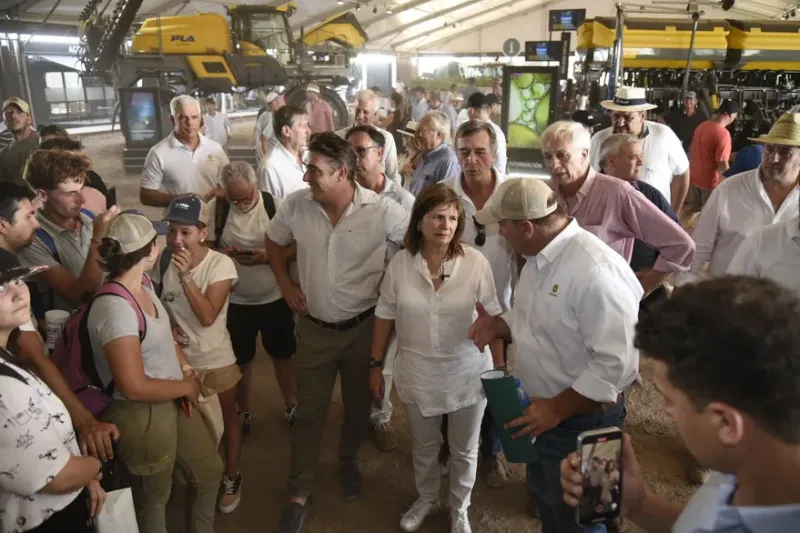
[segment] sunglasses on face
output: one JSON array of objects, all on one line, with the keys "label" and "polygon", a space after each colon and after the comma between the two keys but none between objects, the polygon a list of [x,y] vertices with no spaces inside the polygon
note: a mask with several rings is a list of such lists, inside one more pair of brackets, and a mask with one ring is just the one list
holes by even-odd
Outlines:
[{"label": "sunglasses on face", "polygon": [[472,218],[477,232],[475,239],[475,245],[480,247],[484,245],[486,241],[486,236],[485,225],[479,223],[474,215]]}]

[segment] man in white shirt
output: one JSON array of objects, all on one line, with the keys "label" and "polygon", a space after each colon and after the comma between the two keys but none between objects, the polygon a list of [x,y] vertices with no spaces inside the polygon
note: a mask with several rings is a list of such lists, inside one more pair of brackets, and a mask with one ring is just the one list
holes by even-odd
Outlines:
[{"label": "man in white shirt", "polygon": [[223,193],[220,187],[218,178],[220,170],[229,161],[221,145],[215,141],[200,134],[201,110],[200,103],[192,96],[182,95],[174,98],[170,103],[171,115],[170,120],[176,128],[164,139],[151,148],[146,158],[140,186],[140,202],[148,206],[167,207],[173,199],[190,194],[196,194],[208,201]]},{"label": "man in white shirt", "polygon": [[562,501],[559,468],[560,461],[575,449],[575,438],[582,431],[621,425],[624,420],[624,391],[633,382],[638,371],[639,355],[632,343],[643,289],[626,261],[617,253],[566,215],[549,186],[542,179],[507,179],[475,218],[483,225],[499,223],[501,235],[526,259],[517,288],[513,309],[499,317],[492,317],[478,305],[478,317],[468,332],[480,349],[496,338],[513,339],[516,348],[515,373],[531,400],[522,417],[505,425],[518,438],[536,437],[537,462],[528,466],[528,490],[534,494],[544,533],[571,533],[575,531],[604,531],[603,526],[583,529],[575,525],[575,513]]},{"label": "man in white shirt", "polygon": [[689,188],[689,163],[680,141],[673,131],[666,125],[646,120],[646,111],[658,107],[652,104],[647,103],[644,89],[633,87],[620,87],[614,100],[600,102],[603,107],[612,111],[612,127],[597,132],[591,139],[590,160],[592,168],[599,173],[602,169],[600,149],[604,141],[613,133],[627,133],[640,137],[644,155],[644,164],[641,169],[639,179],[657,188],[664,196],[678,215],[681,211]]},{"label": "man in white shirt", "polygon": [[310,132],[308,115],[303,109],[290,105],[286,105],[278,110],[274,115],[273,123],[275,133],[279,141],[268,157],[263,158],[257,171],[259,190],[270,193],[274,198],[283,198],[295,191],[308,188],[308,184],[304,181],[305,167],[305,159],[304,155],[309,142]]},{"label": "man in white shirt", "polygon": [[490,120],[489,107],[486,95],[480,92],[475,92],[469,98],[466,104],[468,111],[468,116],[470,120],[481,120],[487,122],[493,126],[497,140],[494,168],[500,173],[505,174],[507,165],[507,144],[505,135],[500,127]]},{"label": "man in white shirt", "polygon": [[262,159],[270,153],[276,146],[279,141],[274,128],[274,113],[283,106],[285,105],[283,97],[274,91],[265,96],[266,108],[258,118],[254,133],[257,165],[259,165]]},{"label": "man in white shirt", "polygon": [[[648,490],[629,437],[625,437],[622,462],[624,483],[621,506],[623,514],[643,530],[654,533],[780,533],[797,531],[800,520],[800,461],[800,431],[798,406],[800,402],[800,303],[796,294],[766,279],[733,276],[703,281],[693,286],[679,287],[655,312],[644,317],[637,325],[635,343],[654,363],[654,381],[665,400],[664,409],[672,417],[683,441],[700,463],[716,471],[685,507]],[[582,494],[579,455],[573,452],[561,467],[565,502],[576,507]]]},{"label": "man in white shirt", "polygon": [[[378,126],[378,111],[380,108],[380,96],[371,90],[365,90],[358,93],[355,100],[355,104],[354,123],[352,127],[359,126],[374,126],[383,136],[385,140],[383,153],[381,161],[383,171],[391,180],[401,183],[398,166],[398,160],[396,144],[392,134]],[[346,138],[346,133],[351,128],[344,128],[335,132],[342,138]]]},{"label": "man in white shirt", "polygon": [[205,103],[206,113],[203,117],[206,129],[206,136],[212,139],[224,147],[225,147],[232,137],[232,125],[226,114],[218,111],[216,102],[213,97],[205,98]]},{"label": "man in white shirt", "polygon": [[[356,182],[362,187],[398,202],[409,214],[414,204],[415,198],[412,194],[389,179],[382,170],[381,162],[385,139],[378,129],[372,126],[365,125],[354,127],[347,131],[346,138],[351,145],[357,157],[356,171]],[[383,373],[386,391],[382,405],[373,405],[371,415],[371,423],[375,433],[377,447],[383,451],[392,451],[398,444],[389,424],[393,407],[390,398],[392,383],[393,360],[396,354],[396,339],[393,338],[383,361]]]},{"label": "man in white shirt", "polygon": [[708,261],[708,276],[718,276],[726,273],[733,257],[745,237],[754,231],[771,224],[782,222],[795,217],[798,211],[798,195],[797,180],[800,173],[800,113],[785,113],[775,124],[767,135],[751,140],[765,145],[760,167],[725,179],[713,191],[702,211],[692,236],[696,244],[696,254],[690,271],[678,277],[678,283],[694,282],[699,278]]},{"label": "man in white shirt", "polygon": [[291,308],[300,316],[296,327],[297,349],[295,356],[298,397],[297,415],[292,437],[292,454],[289,478],[290,501],[282,513],[278,529],[281,533],[298,533],[310,509],[313,479],[325,421],[337,375],[341,375],[341,387],[345,411],[338,456],[340,465],[340,484],[345,500],[359,499],[362,489],[362,479],[356,464],[357,451],[368,429],[372,397],[369,388],[370,355],[373,323],[379,287],[387,262],[402,245],[409,216],[406,210],[393,200],[362,187],[355,181],[357,158],[352,146],[331,131],[316,136],[310,146],[307,175],[309,190],[297,191],[285,198],[267,230],[266,247],[268,257],[283,257],[280,247],[296,241],[300,285],[291,279],[285,261],[275,260],[271,263],[282,295]]},{"label": "man in white shirt", "polygon": [[[498,224],[482,225],[475,219],[476,213],[486,205],[502,183],[506,181],[506,176],[494,169],[497,139],[494,128],[487,121],[469,121],[458,129],[455,142],[459,163],[462,171],[460,176],[441,182],[455,190],[463,207],[466,221],[462,241],[480,251],[488,261],[491,267],[499,303],[503,312],[510,310],[518,273],[517,256],[512,246],[501,236]],[[485,483],[492,488],[502,488],[505,478],[505,471],[498,455],[503,451],[490,412],[487,408],[481,427],[481,456],[484,470],[483,475]]]}]

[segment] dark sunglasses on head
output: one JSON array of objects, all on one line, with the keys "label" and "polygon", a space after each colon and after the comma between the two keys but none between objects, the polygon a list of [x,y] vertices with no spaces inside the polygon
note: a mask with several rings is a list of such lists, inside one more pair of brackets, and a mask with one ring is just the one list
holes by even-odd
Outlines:
[{"label": "dark sunglasses on head", "polygon": [[474,215],[472,218],[477,232],[474,243],[478,246],[482,246],[486,243],[486,238],[485,225],[479,223]]}]

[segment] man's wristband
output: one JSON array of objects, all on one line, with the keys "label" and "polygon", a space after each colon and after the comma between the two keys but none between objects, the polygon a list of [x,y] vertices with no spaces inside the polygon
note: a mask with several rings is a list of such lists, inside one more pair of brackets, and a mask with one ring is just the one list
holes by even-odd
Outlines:
[{"label": "man's wristband", "polygon": [[373,369],[374,368],[383,368],[384,363],[383,360],[379,360],[372,358],[371,358],[369,362],[369,368]]}]

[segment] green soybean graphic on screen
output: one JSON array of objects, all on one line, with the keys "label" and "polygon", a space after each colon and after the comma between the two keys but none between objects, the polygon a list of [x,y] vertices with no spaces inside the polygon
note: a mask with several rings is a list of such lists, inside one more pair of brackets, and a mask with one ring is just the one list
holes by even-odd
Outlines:
[{"label": "green soybean graphic on screen", "polygon": [[520,73],[512,75],[510,84],[508,117],[508,146],[515,148],[529,148],[537,149],[541,147],[540,136],[549,124],[551,98],[550,91],[553,76],[549,73]]}]

